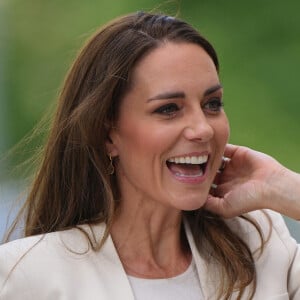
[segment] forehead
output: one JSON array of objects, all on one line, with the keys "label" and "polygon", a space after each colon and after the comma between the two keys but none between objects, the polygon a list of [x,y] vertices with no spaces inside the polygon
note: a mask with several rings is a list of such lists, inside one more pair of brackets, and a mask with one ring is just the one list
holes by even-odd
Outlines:
[{"label": "forehead", "polygon": [[205,82],[209,83],[213,81],[219,82],[217,71],[213,61],[206,51],[198,45],[190,43],[178,43],[168,42],[163,44],[149,53],[138,62],[133,71],[131,80],[133,88],[140,84],[147,83],[148,85],[155,84],[163,84],[167,82],[175,84],[182,83],[189,81],[197,81],[205,83]]}]

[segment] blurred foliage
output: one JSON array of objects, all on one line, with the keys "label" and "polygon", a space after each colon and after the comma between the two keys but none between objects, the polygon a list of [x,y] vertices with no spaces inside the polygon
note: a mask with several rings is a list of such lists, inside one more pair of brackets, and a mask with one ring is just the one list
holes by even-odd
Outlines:
[{"label": "blurred foliage", "polygon": [[[259,0],[245,1],[180,0],[163,3],[161,10],[174,15],[179,10],[179,16],[199,29],[216,47],[221,63],[221,78],[225,91],[225,108],[231,123],[231,142],[246,145],[271,154],[290,168],[300,172],[300,143],[298,131],[300,126],[299,115],[300,105],[298,93],[298,71],[300,67],[300,24],[298,14],[300,7],[300,2],[296,0],[284,1]],[[0,0],[1,18],[0,54],[4,69],[0,97],[2,116],[5,120],[5,128],[0,131],[6,142],[4,152],[23,137],[53,105],[68,67],[83,43],[97,28],[111,19],[123,14],[139,10],[150,10],[160,6],[161,1],[147,0],[116,0],[112,1],[82,0]]]}]

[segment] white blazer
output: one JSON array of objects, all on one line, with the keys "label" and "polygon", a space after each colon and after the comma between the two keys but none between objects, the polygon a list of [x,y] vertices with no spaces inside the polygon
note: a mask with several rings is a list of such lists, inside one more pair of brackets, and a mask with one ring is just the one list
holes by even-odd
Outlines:
[{"label": "white blazer", "polygon": [[[99,252],[91,250],[83,233],[76,228],[64,231],[51,233],[43,235],[24,238],[0,246],[0,300],[7,300],[97,300],[134,300],[134,295],[111,238],[108,238]],[[272,232],[269,240],[262,255],[255,254],[257,275],[257,287],[254,299],[261,300],[280,300],[289,299],[300,300],[300,249],[296,242],[290,235],[282,218],[279,214],[269,211],[273,224]],[[185,224],[186,233],[196,265],[204,298],[208,300],[216,299],[215,289],[219,282],[217,265],[204,261],[196,248],[189,227]],[[228,221],[229,226],[249,244],[252,251],[260,247],[260,239],[254,227],[240,218],[234,218]],[[250,214],[257,220],[262,227],[266,237],[268,233],[268,223],[262,212],[257,211]],[[102,224],[92,227],[96,238],[101,238],[106,227]],[[90,231],[90,226],[84,225],[85,230]],[[232,294],[232,299],[236,299],[236,294]],[[245,294],[242,299],[247,299]]]}]

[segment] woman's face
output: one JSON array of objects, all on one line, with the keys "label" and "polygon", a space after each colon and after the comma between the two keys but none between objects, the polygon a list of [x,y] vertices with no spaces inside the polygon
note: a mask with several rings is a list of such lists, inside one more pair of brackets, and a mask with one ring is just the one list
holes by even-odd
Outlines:
[{"label": "woman's face", "polygon": [[138,64],[133,71],[131,88],[122,101],[120,108],[118,121],[110,136],[112,141],[108,149],[113,156],[118,156],[116,163],[116,169],[122,197],[122,201],[149,201],[180,210],[193,210],[201,207],[205,202],[215,175],[220,165],[225,145],[228,139],[229,133],[228,121],[222,107],[222,90],[216,69],[212,60],[206,52],[198,45],[187,43],[175,43],[169,42],[147,54]]}]

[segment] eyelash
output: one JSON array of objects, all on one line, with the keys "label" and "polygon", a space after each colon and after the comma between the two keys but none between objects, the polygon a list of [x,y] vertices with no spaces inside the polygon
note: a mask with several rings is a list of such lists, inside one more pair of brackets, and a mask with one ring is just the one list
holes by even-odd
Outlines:
[{"label": "eyelash", "polygon": [[[203,105],[204,110],[208,111],[212,113],[216,113],[220,112],[224,104],[220,98],[212,98]],[[212,107],[209,106],[213,105],[212,106]]]},{"label": "eyelash", "polygon": [[[220,98],[213,98],[209,100],[201,107],[208,113],[216,114],[221,111],[221,110],[224,105],[224,104]],[[168,103],[156,109],[154,112],[155,113],[167,116],[168,117],[174,117],[176,114],[180,109],[180,107],[175,103]]]},{"label": "eyelash", "polygon": [[180,110],[179,106],[175,103],[169,103],[167,104],[162,106],[155,110],[154,112],[160,114],[165,115],[171,117],[176,114],[176,112]]}]

